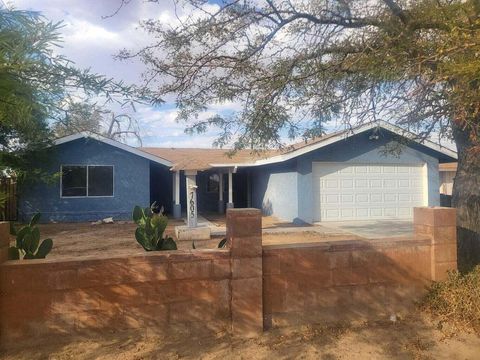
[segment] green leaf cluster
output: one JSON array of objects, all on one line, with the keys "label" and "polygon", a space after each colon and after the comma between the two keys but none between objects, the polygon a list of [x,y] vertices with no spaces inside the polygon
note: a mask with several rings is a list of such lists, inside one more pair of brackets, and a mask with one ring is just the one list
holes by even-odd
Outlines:
[{"label": "green leaf cluster", "polygon": [[16,238],[15,246],[11,246],[8,250],[9,260],[19,260],[20,258],[27,259],[44,259],[49,253],[53,246],[53,241],[49,238],[40,242],[40,230],[36,225],[41,217],[41,213],[36,213],[30,220],[29,224],[17,231],[13,225],[11,225],[10,231]]},{"label": "green leaf cluster", "polygon": [[168,218],[164,215],[160,213],[156,213],[151,210],[155,208],[155,202],[151,207],[143,208],[139,206],[135,206],[132,216],[133,220],[137,225],[137,228],[135,232],[135,237],[138,243],[147,251],[177,250],[177,246],[173,238],[169,237],[164,238],[163,235],[168,223]]}]

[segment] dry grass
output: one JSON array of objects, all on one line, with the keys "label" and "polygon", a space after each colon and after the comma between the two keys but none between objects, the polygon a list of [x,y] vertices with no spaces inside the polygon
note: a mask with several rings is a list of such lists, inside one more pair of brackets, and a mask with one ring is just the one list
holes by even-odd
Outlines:
[{"label": "dry grass", "polygon": [[439,324],[447,323],[452,325],[457,329],[472,329],[480,335],[480,266],[476,266],[470,273],[462,274],[456,271],[449,273],[447,281],[433,283],[421,304],[421,308],[428,312],[433,317],[439,319]]},{"label": "dry grass", "polygon": [[15,344],[7,351],[0,352],[0,358],[7,360],[38,359],[78,360],[97,359],[127,360],[134,359],[199,359],[210,360],[239,359],[296,359],[315,360],[319,359],[332,360],[338,359],[347,360],[367,359],[372,360],[397,359],[478,359],[478,350],[480,346],[480,338],[474,334],[459,332],[453,337],[447,338],[436,328],[435,324],[423,319],[420,313],[412,317],[395,322],[377,322],[360,324],[353,326],[346,324],[332,325],[320,324],[290,327],[270,330],[252,339],[233,337],[225,333],[211,334],[207,332],[188,335],[171,331],[167,334],[160,334],[150,331],[105,332],[97,335],[71,337],[65,336],[35,343],[35,339],[29,339],[23,345]]}]

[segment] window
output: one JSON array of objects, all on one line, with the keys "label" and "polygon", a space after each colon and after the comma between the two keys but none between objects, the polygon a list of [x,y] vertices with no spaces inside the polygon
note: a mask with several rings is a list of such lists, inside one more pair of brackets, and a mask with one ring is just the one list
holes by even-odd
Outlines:
[{"label": "window", "polygon": [[207,192],[214,192],[218,193],[219,191],[219,186],[220,178],[218,174],[210,174],[208,178],[207,187]]},{"label": "window", "polygon": [[84,197],[109,196],[113,196],[113,166],[95,165],[90,166],[72,165],[67,166],[62,166],[61,191],[61,197]]},{"label": "window", "polygon": [[88,166],[88,196],[113,196],[113,166]]},{"label": "window", "polygon": [[87,195],[87,166],[63,166],[62,169],[62,196],[66,197],[83,196]]}]

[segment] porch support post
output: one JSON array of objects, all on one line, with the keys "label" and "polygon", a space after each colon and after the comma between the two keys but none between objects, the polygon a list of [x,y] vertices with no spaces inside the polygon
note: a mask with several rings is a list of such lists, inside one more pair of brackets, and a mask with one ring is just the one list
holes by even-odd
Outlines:
[{"label": "porch support post", "polygon": [[230,208],[234,208],[233,199],[233,180],[232,175],[233,177],[232,170],[233,169],[229,169],[228,172],[228,198],[227,209]]},{"label": "porch support post", "polygon": [[219,194],[218,209],[218,213],[223,214],[224,212],[225,206],[224,208],[223,190],[224,192],[223,185],[223,173],[221,172],[219,172]]},{"label": "porch support post", "polygon": [[175,171],[172,178],[173,182],[173,217],[176,219],[180,219],[181,217],[180,193],[180,171]]},{"label": "porch support post", "polygon": [[197,171],[193,170],[185,171],[186,179],[187,208],[187,223],[188,227],[196,227],[197,225],[197,192],[196,177]]}]

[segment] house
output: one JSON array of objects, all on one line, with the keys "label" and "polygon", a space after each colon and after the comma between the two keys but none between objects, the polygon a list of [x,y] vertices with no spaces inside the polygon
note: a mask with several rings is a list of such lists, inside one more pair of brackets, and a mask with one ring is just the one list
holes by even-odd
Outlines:
[{"label": "house", "polygon": [[134,148],[94,134],[81,133],[57,139],[51,161],[44,165],[48,171],[62,175],[54,184],[39,184],[23,189],[20,200],[20,213],[24,220],[39,210],[46,221],[89,221],[111,216],[117,219],[128,219],[135,204],[146,206],[154,201],[164,206],[166,212],[177,218],[186,213],[190,226],[195,226],[198,212],[222,212],[229,207],[255,207],[287,221],[311,223],[321,221],[384,219],[411,219],[414,206],[435,206],[440,204],[439,164],[455,162],[457,153],[427,140],[422,142],[414,141],[414,135],[388,123],[380,121],[361,125],[352,129],[296,144],[282,150],[254,153],[249,150],[241,150],[230,156],[223,149]]}]

